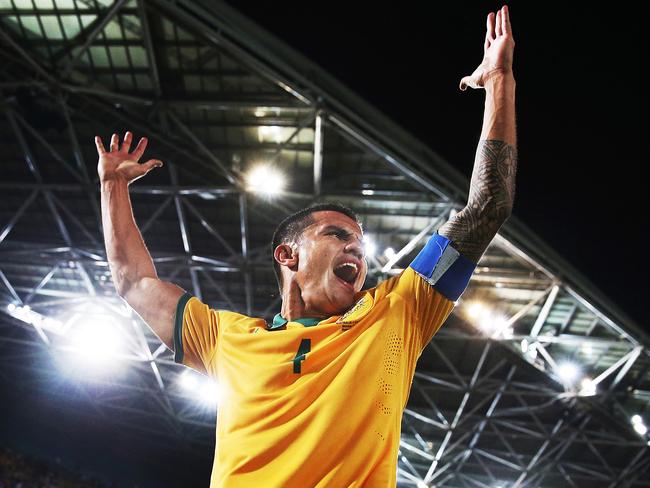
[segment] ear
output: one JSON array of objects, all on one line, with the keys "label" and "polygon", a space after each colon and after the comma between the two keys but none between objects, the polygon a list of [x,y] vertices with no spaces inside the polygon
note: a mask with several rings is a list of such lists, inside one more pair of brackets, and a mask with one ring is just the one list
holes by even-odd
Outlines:
[{"label": "ear", "polygon": [[298,256],[297,249],[288,244],[280,244],[275,248],[274,253],[274,258],[281,266],[285,266],[294,271],[297,269],[298,261]]}]

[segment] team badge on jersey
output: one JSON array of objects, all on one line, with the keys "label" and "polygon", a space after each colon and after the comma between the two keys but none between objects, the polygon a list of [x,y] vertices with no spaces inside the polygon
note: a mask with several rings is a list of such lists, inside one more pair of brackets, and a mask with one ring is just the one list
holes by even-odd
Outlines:
[{"label": "team badge on jersey", "polygon": [[368,294],[366,294],[356,302],[352,308],[350,309],[335,322],[342,325],[342,330],[345,331],[349,329],[370,311],[374,302],[372,297]]}]

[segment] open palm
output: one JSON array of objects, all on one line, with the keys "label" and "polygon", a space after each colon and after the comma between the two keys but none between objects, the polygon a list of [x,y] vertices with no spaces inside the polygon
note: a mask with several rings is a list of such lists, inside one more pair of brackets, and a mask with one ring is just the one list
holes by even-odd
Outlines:
[{"label": "open palm", "polygon": [[122,179],[128,183],[132,182],[148,173],[152,168],[163,166],[160,160],[152,159],[140,165],[139,161],[145,150],[148,142],[146,138],[141,138],[133,153],[129,153],[133,137],[132,132],[126,132],[122,145],[119,145],[119,138],[117,134],[112,135],[110,147],[110,152],[105,150],[102,140],[99,136],[94,137],[99,157],[98,166],[98,173],[101,181],[113,179]]},{"label": "open palm", "polygon": [[486,34],[484,46],[484,56],[482,62],[470,76],[465,76],[460,83],[460,89],[464,91],[468,86],[472,88],[483,88],[491,75],[500,72],[509,72],[512,70],[513,54],[515,44],[510,23],[508,7],[504,5],[496,14],[492,13],[488,13]]}]

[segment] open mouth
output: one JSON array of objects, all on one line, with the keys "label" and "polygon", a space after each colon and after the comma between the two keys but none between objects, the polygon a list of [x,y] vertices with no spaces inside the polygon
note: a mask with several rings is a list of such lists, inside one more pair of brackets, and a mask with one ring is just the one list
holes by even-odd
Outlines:
[{"label": "open mouth", "polygon": [[352,285],[354,284],[359,274],[359,270],[357,264],[353,262],[345,262],[335,267],[333,271],[336,276],[347,284]]}]

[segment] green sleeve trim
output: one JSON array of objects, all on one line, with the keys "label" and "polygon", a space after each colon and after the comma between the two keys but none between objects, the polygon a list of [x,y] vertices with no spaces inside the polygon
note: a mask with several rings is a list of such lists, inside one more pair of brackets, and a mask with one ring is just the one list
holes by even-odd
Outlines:
[{"label": "green sleeve trim", "polygon": [[184,355],[182,339],[182,330],[184,310],[187,303],[193,296],[187,291],[179,300],[176,309],[174,321],[173,341],[174,343],[174,362],[182,364]]}]

